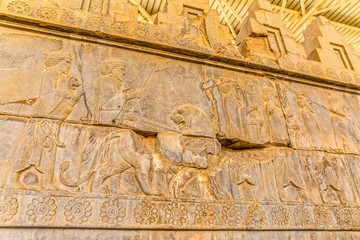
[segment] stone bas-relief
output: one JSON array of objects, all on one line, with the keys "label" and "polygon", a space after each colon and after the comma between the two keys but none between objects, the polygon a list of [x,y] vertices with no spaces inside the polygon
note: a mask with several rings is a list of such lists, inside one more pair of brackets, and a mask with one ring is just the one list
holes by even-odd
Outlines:
[{"label": "stone bas-relief", "polygon": [[[93,226],[137,229],[141,223],[145,228],[212,229],[314,229],[357,229],[359,207],[357,157],[341,154],[318,151],[294,150],[287,147],[271,147],[262,149],[234,150],[222,148],[217,140],[207,137],[186,136],[175,133],[163,133],[156,136],[143,136],[131,130],[80,125],[73,123],[63,123],[58,136],[63,145],[56,148],[56,156],[45,170],[37,163],[26,163],[30,166],[22,170],[15,164],[18,159],[10,158],[6,164],[10,169],[1,191],[1,221],[4,226],[10,226],[14,223],[24,226],[39,224],[47,226],[68,226],[92,228]],[[15,129],[29,131],[27,118],[3,116],[1,130],[10,125]],[[23,141],[23,131],[16,134],[8,134],[6,140],[10,142]],[[59,124],[58,120],[48,120],[48,126]],[[67,149],[74,142],[78,143],[77,148]],[[15,147],[10,156],[12,157],[18,151]],[[39,154],[37,149],[32,149],[34,154]]]},{"label": "stone bas-relief", "polygon": [[[123,130],[115,128],[87,127],[69,123],[62,123],[58,120],[44,120],[15,117],[11,119],[3,117],[3,128],[14,125],[23,130],[18,132],[16,138],[7,135],[15,145],[4,158],[9,160],[5,164],[10,166],[4,189],[17,189],[61,191],[112,194],[135,194],[174,197],[185,197],[205,199],[226,199],[263,201],[317,202],[356,203],[356,191],[348,189],[356,187],[350,182],[351,175],[346,160],[346,155],[340,154],[300,150],[296,151],[286,148],[274,147],[263,150],[250,150],[234,151],[222,149],[218,139],[207,137],[182,135],[177,133],[160,133],[155,137],[143,137],[130,130]],[[126,186],[134,180],[139,185],[135,186]],[[348,183],[339,183],[340,179],[349,179]],[[57,136],[50,130],[57,126]],[[347,191],[342,191],[342,186],[348,186]],[[346,169],[336,172],[337,168]],[[316,185],[319,191],[313,190]],[[332,192],[329,198],[327,191]],[[78,143],[75,147],[73,143]]]},{"label": "stone bas-relief", "polygon": [[[78,0],[62,3],[52,0],[43,1],[25,0],[4,0],[0,6],[2,17],[6,19],[10,18],[14,20],[20,18],[28,23],[45,23],[38,26],[46,28],[50,27],[71,33],[75,32],[80,35],[91,36],[100,39],[110,39],[115,42],[129,42],[130,38],[133,44],[146,46],[155,45],[168,51],[184,54],[196,55],[217,60],[223,62],[236,61],[235,65],[248,66],[249,62],[265,68],[271,68],[276,71],[282,70],[309,75],[316,81],[322,78],[321,82],[325,80],[345,86],[358,87],[360,78],[357,56],[352,48],[326,19],[319,19],[312,24],[305,33],[309,36],[303,46],[295,42],[293,35],[289,29],[285,28],[279,13],[272,12],[271,6],[264,0],[255,0],[249,9],[250,14],[246,18],[237,37],[231,35],[228,28],[220,24],[217,12],[213,9],[209,9],[209,3],[205,0],[190,1],[186,0],[166,1],[162,9],[156,16],[149,16],[147,19],[154,24],[146,24],[137,21],[139,17],[137,4],[127,0]],[[331,67],[327,63],[328,57],[335,59]],[[236,41],[237,48],[232,41],[232,36]]]},{"label": "stone bas-relief", "polygon": [[333,152],[341,152],[359,154],[359,126],[356,110],[352,108],[353,104],[358,104],[358,97],[353,95],[335,91],[330,91],[322,89],[310,88],[301,84],[278,84],[279,98],[281,99],[290,139],[292,146],[298,149],[312,149],[323,150]]},{"label": "stone bas-relief", "polygon": [[[107,42],[76,39],[76,34],[70,39],[20,28],[0,27],[1,48],[0,61],[0,184],[0,231],[6,238],[15,239],[25,231],[31,240],[32,234],[53,232],[55,238],[85,238],[89,233],[100,234],[98,238],[108,238],[109,231],[123,230],[118,237],[144,237],[142,230],[159,239],[167,237],[156,235],[177,229],[172,238],[249,238],[261,235],[265,238],[308,237],[310,233],[319,238],[335,237],[356,238],[360,225],[360,199],[359,150],[360,136],[359,95],[357,90],[325,83],[320,84],[282,73],[278,74],[233,65],[214,64],[202,54],[188,58],[186,48],[204,52],[213,48],[218,58],[236,49],[227,41],[223,40],[224,28],[212,28],[217,21],[215,12],[207,10],[207,1],[168,1],[153,25],[137,24],[133,5],[125,1],[108,1],[90,0],[70,2],[62,7],[62,11],[72,7],[74,16],[68,12],[61,17],[62,24],[71,24],[81,29],[92,24],[94,35],[111,20],[112,31],[138,38],[146,42],[152,34],[166,45],[174,35],[183,52],[175,56],[154,49],[137,47],[138,42],[122,44],[111,38]],[[338,35],[336,53],[326,44],[313,49],[312,60],[307,60],[301,48],[296,50],[291,34],[277,21],[278,17],[259,1],[255,1],[237,42],[247,59],[258,61],[260,55],[287,70],[300,67],[321,74],[328,73],[315,58],[322,52],[333,54],[351,52]],[[43,16],[43,21],[58,21],[57,3],[53,1],[42,2],[33,13],[34,1],[2,1],[1,9],[23,17]],[[341,64],[335,64],[333,73],[356,74],[356,69],[341,70]],[[315,22],[314,29],[331,27],[322,19]],[[264,49],[248,49],[259,42],[265,42]],[[352,55],[344,64],[351,67]],[[90,16],[97,21],[83,23]],[[78,231],[83,231],[84,235],[78,236]],[[54,229],[63,229],[62,234]]]}]

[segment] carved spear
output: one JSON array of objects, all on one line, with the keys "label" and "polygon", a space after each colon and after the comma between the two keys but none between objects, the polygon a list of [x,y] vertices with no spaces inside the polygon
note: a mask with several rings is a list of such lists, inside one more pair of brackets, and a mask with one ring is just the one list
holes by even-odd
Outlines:
[{"label": "carved spear", "polygon": [[73,48],[77,62],[78,67],[80,74],[82,85],[83,94],[84,98],[84,103],[88,113],[87,118],[87,120],[90,120],[92,116],[92,114],[88,105],[87,100],[86,91],[85,93],[84,84],[83,71],[81,62],[80,57],[80,49],[79,51],[79,55],[78,53],[75,49],[75,46],[73,46]]},{"label": "carved spear", "polygon": [[[115,117],[113,121],[118,122],[122,119],[125,108],[127,104],[131,98],[126,97],[126,98],[122,107],[119,112],[119,114]],[[148,75],[144,82],[139,91],[139,93],[141,93],[149,80],[156,65],[156,63],[155,63]]]},{"label": "carved spear", "polygon": [[150,77],[151,76],[154,69],[156,65],[156,63],[155,63],[148,75],[142,86],[143,87],[141,87],[139,92],[142,92],[148,81],[149,81]]}]

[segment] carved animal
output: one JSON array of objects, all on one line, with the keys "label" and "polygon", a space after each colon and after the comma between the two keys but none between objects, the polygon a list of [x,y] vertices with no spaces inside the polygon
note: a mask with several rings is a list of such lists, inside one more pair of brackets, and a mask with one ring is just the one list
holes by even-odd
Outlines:
[{"label": "carved animal", "polygon": [[171,181],[170,186],[171,186],[172,196],[175,198],[195,198],[210,199],[214,199],[211,189],[209,181],[209,177],[207,173],[197,171],[196,169],[187,168],[181,169]]},{"label": "carved animal", "polygon": [[213,132],[213,129],[208,118],[205,114],[204,112],[194,106],[190,105],[186,105],[178,107],[172,114],[171,113],[170,119],[178,126],[179,130],[183,132],[185,134],[201,134],[199,133],[206,134],[210,136],[211,136]]},{"label": "carved animal", "polygon": [[[157,195],[159,194],[157,190],[152,189],[149,179],[149,173],[152,159],[152,155],[148,149],[143,144],[138,135],[131,130],[124,130],[124,131],[113,133],[108,136],[99,144],[95,144],[89,148],[89,151],[84,153],[83,156],[82,171],[79,180],[75,182],[66,181],[65,174],[69,167],[69,162],[64,162],[60,168],[60,181],[65,185],[71,187],[76,187],[88,180],[91,180],[91,192],[102,193],[110,193],[109,187],[104,184],[105,180],[113,176],[120,174],[130,168],[135,169],[135,176],[143,192],[149,195]],[[90,159],[85,159],[90,156]]]}]

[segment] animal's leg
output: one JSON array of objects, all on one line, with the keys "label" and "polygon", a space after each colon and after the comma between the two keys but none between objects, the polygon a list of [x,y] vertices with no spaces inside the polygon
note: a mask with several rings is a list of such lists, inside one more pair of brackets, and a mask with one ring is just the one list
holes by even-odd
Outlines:
[{"label": "animal's leg", "polygon": [[18,189],[22,188],[21,185],[22,185],[19,180],[20,176],[20,174],[12,171],[11,170],[8,176],[7,182],[4,188],[5,189]]},{"label": "animal's leg", "polygon": [[[121,173],[132,167],[130,165],[120,160],[120,162],[111,166],[111,172],[109,172],[109,174],[108,178],[111,178],[110,186],[110,190],[112,194],[120,194],[125,195],[123,194],[128,194],[130,193],[123,188],[122,187],[120,181]],[[105,178],[104,181],[106,180]]]},{"label": "animal's leg", "polygon": [[151,165],[152,157],[151,153],[145,146],[142,142],[141,138],[133,131],[129,130],[130,131],[123,132],[122,136],[119,137],[118,144],[118,149],[122,159],[130,165],[135,169],[135,175],[138,182],[142,190],[145,194],[152,195],[159,195],[159,191],[152,188],[150,182],[149,177]]},{"label": "animal's leg", "polygon": [[107,166],[103,166],[101,167],[95,171],[93,179],[91,186],[91,192],[94,193],[98,193],[107,194],[109,193],[109,189],[108,187],[103,185],[104,180],[110,176],[109,171],[109,167]]},{"label": "animal's leg", "polygon": [[150,165],[152,157],[150,154],[146,154],[141,156],[141,161],[139,161],[143,164],[139,164],[138,168],[135,169],[137,181],[138,181],[144,193],[148,194],[149,195],[158,195],[160,194],[158,189],[153,189],[151,186],[149,179],[150,168],[151,166]]}]

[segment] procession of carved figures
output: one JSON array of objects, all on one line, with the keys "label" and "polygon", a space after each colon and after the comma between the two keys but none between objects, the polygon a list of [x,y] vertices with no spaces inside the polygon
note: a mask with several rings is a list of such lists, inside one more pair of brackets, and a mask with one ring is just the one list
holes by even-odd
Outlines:
[{"label": "procession of carved figures", "polygon": [[[360,138],[359,124],[349,118],[345,103],[357,98],[348,94],[337,94],[323,90],[319,91],[315,101],[304,92],[295,90],[295,85],[279,83],[257,76],[241,74],[239,79],[225,78],[212,69],[202,68],[204,78],[198,84],[199,90],[209,102],[208,110],[191,105],[180,105],[167,116],[173,125],[167,125],[146,118],[142,111],[146,106],[144,99],[149,80],[156,71],[156,64],[151,64],[140,86],[136,88],[125,80],[126,60],[116,57],[99,60],[95,94],[91,96],[83,89],[86,84],[83,74],[82,51],[74,48],[74,52],[56,51],[48,53],[43,64],[43,70],[38,97],[11,102],[1,102],[1,112],[8,115],[1,118],[3,124],[21,125],[17,140],[11,150],[8,159],[2,166],[1,188],[11,190],[39,190],[121,195],[142,195],[194,199],[217,199],[259,202],[296,202],[300,203],[356,205],[359,201],[360,180],[358,158],[358,149]],[[136,127],[140,122],[150,123],[163,131],[146,134],[137,131]],[[68,119],[80,105],[83,110],[77,122],[82,124],[71,123]],[[9,114],[10,109],[18,109],[31,115],[27,118]],[[331,128],[324,128],[326,120]],[[79,77],[71,75],[78,70]],[[73,64],[78,67],[71,72]]]},{"label": "procession of carved figures", "polygon": [[80,0],[68,1],[46,0],[0,0],[0,47],[0,232],[11,231],[19,235],[20,231],[67,232],[78,229],[82,238],[90,231],[104,233],[122,229],[119,238],[146,230],[146,237],[150,233],[175,232],[185,240],[184,234],[201,233],[242,234],[252,236],[273,232],[297,235],[301,232],[314,234],[340,232],[350,235],[360,229],[360,117],[359,104],[360,62],[355,52],[325,18],[318,17],[307,27],[303,47],[295,41],[290,30],[285,28],[282,18],[267,1],[253,0],[248,10],[248,15],[241,24],[238,36],[220,23],[216,10],[211,8],[207,0],[167,0],[156,15],[144,16],[151,24],[140,21],[143,12],[139,4],[128,0]]}]

